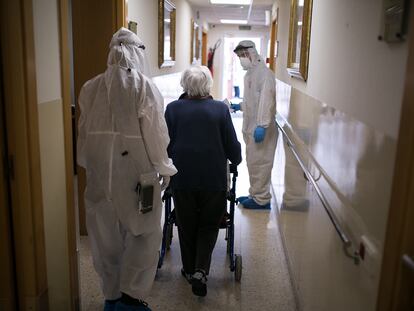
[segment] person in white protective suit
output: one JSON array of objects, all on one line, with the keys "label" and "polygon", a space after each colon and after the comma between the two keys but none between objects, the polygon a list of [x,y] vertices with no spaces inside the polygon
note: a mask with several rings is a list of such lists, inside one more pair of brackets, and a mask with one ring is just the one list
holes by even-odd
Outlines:
[{"label": "person in white protective suit", "polygon": [[239,43],[234,51],[240,59],[241,66],[247,71],[244,78],[244,91],[243,102],[240,104],[232,104],[231,108],[236,111],[239,110],[243,111],[243,126],[242,128],[243,136],[246,146],[246,159],[249,175],[250,182],[249,195],[238,198],[239,202],[246,208],[253,209],[270,209],[270,202],[271,198],[270,189],[271,172],[272,170],[278,134],[275,121],[276,109],[276,101],[275,80],[273,72],[267,68],[263,60],[258,54],[253,41],[245,40]]},{"label": "person in white protective suit", "polygon": [[[95,268],[102,281],[102,287],[105,300],[104,310],[151,310],[142,299],[149,293],[154,279],[159,256],[158,252],[162,235],[160,223],[161,213],[161,191],[169,184],[169,176],[174,175],[177,171],[167,153],[169,138],[164,116],[163,98],[158,89],[144,73],[146,64],[143,43],[134,33],[122,27],[112,38],[106,71],[85,83],[80,92],[79,101],[81,112],[79,123],[78,150],[78,164],[86,169],[87,183],[85,192],[86,222]],[[158,180],[162,180],[161,187]]]}]

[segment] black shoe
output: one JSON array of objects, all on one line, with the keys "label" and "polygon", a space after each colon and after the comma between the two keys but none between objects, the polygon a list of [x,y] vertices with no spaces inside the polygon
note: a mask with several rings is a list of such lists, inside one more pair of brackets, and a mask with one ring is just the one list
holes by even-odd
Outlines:
[{"label": "black shoe", "polygon": [[194,295],[203,297],[206,296],[207,292],[207,280],[205,272],[201,270],[197,270],[193,275],[191,281],[192,287],[192,291]]},{"label": "black shoe", "polygon": [[230,220],[230,214],[226,211],[221,220],[220,225],[219,223],[219,228],[222,229],[227,228],[228,224]]},{"label": "black shoe", "polygon": [[140,299],[136,299],[122,292],[122,296],[120,300],[116,305],[115,307],[115,311],[151,311],[151,310],[146,302]]},{"label": "black shoe", "polygon": [[181,268],[181,272],[182,276],[186,279],[189,284],[193,284],[191,282],[192,278],[192,275],[185,272],[184,268]]}]

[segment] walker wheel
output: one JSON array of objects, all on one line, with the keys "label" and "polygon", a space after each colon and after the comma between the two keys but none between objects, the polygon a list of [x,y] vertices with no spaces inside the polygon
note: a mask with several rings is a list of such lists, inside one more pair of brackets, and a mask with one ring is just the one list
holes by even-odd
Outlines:
[{"label": "walker wheel", "polygon": [[239,282],[241,281],[242,273],[242,256],[240,254],[236,254],[235,257],[235,279],[238,283]]}]

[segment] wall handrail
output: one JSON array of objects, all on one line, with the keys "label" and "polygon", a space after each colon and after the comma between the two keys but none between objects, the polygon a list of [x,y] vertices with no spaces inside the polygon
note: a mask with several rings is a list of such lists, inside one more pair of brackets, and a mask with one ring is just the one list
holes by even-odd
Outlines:
[{"label": "wall handrail", "polygon": [[292,152],[299,164],[307,179],[313,186],[328,216],[343,244],[343,250],[346,256],[354,260],[354,264],[358,265],[360,261],[360,257],[358,251],[351,251],[352,242],[350,240],[340,224],[331,207],[312,175],[309,171],[307,167],[304,163],[296,149],[296,145],[292,141],[276,117],[276,123],[279,129],[283,135],[286,139],[287,146],[291,149]]}]

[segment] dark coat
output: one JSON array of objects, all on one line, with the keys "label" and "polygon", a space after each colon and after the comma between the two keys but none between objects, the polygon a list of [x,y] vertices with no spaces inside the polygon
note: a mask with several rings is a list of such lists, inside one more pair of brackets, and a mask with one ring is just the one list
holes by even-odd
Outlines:
[{"label": "dark coat", "polygon": [[192,99],[182,95],[179,100],[171,102],[166,109],[165,116],[170,138],[168,153],[179,172],[171,178],[171,189],[182,190],[227,190],[227,160],[236,165],[241,162],[241,147],[236,135],[228,108],[223,102],[214,100],[210,97],[202,99]]}]

